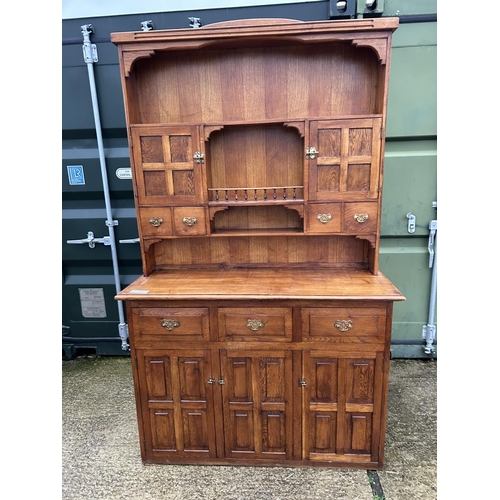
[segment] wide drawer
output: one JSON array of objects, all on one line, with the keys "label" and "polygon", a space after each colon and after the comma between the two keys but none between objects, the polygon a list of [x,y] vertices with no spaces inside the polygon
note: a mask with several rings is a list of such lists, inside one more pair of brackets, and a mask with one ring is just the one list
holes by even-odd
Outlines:
[{"label": "wide drawer", "polygon": [[291,308],[286,308],[275,307],[271,308],[218,308],[218,326],[219,340],[234,341],[276,341],[291,342],[292,338],[292,312]]},{"label": "wide drawer", "polygon": [[137,339],[146,340],[181,340],[179,341],[209,340],[209,308],[176,308],[164,307],[153,308],[145,307],[143,308],[132,308],[132,314],[133,332]]},{"label": "wide drawer", "polygon": [[386,309],[370,307],[334,307],[330,308],[302,308],[302,335],[303,341],[352,342],[356,343],[383,342],[385,338],[386,328]]}]

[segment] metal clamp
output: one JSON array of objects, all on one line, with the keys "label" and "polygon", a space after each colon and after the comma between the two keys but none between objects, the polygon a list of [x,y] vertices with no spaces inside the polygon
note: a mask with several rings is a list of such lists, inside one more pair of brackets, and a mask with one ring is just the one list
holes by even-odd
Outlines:
[{"label": "metal clamp", "polygon": [[93,231],[89,231],[87,235],[87,238],[78,240],[67,240],[68,245],[69,244],[83,244],[88,243],[88,244],[90,248],[94,248],[95,247],[95,243],[102,243],[105,245],[111,245],[111,240],[109,236],[104,237],[100,238],[96,238],[95,239]]},{"label": "metal clamp", "polygon": [[93,34],[94,32],[93,26],[90,24],[81,26],[81,30],[84,37],[84,45],[82,46],[84,59],[84,63],[94,63],[98,62],[97,45],[90,43],[90,34]]}]

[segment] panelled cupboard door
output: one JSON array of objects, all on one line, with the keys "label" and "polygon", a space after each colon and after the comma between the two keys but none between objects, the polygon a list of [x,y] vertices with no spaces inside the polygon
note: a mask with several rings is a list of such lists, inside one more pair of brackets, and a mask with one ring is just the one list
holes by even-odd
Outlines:
[{"label": "panelled cupboard door", "polygon": [[138,374],[141,386],[140,407],[142,414],[146,458],[163,457],[167,455],[172,458],[210,458],[216,455],[212,385],[208,383],[212,372],[209,351],[200,349],[191,350],[137,350]]},{"label": "panelled cupboard door", "polygon": [[331,351],[311,351],[303,352],[304,391],[303,396],[303,458],[307,460],[324,461],[378,462],[379,453],[379,434],[381,419],[381,395],[383,379],[383,357],[381,353],[357,358],[343,357]]},{"label": "panelled cupboard door", "polygon": [[203,203],[202,163],[204,162],[202,145],[200,142],[198,126],[181,125],[177,126],[131,126],[131,140],[133,152],[134,169],[138,200],[140,205],[198,205]]},{"label": "panelled cupboard door", "polygon": [[269,351],[221,350],[221,371],[224,383],[222,387],[225,443],[225,458],[258,459],[292,459],[292,383],[292,351]]},{"label": "panelled cupboard door", "polygon": [[310,122],[310,144],[316,148],[317,152],[309,157],[309,201],[359,201],[377,199],[379,186],[381,136],[382,118],[354,118]]}]

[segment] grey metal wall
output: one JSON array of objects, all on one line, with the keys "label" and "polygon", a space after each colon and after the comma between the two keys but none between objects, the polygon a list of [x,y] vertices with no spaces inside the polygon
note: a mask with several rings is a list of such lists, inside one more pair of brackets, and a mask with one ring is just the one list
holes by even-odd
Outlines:
[{"label": "grey metal wall", "polygon": [[[155,29],[188,28],[190,17],[200,17],[203,24],[227,20],[264,17],[287,17],[306,21],[329,19],[333,2],[318,1],[301,3],[233,8],[66,19],[62,20],[62,208],[62,293],[63,357],[69,357],[89,351],[102,355],[125,355],[118,333],[119,321],[110,247],[98,242],[93,249],[87,244],[67,244],[68,240],[86,239],[90,230],[97,239],[108,235],[104,197],[88,74],[82,51],[83,39],[80,26],[91,24],[94,30],[90,40],[97,46],[98,60],[93,66],[95,75],[113,217],[119,224],[114,227],[121,285],[126,286],[142,273],[138,243],[118,243],[138,237],[131,180],[122,176],[123,169],[130,168],[123,103],[116,48],[110,41],[110,32],[141,30],[141,21],[151,20]],[[432,270],[429,266],[429,221],[437,219],[437,211],[431,205],[437,200],[436,183],[436,1],[379,0],[378,4],[383,16],[400,16],[400,26],[394,35],[389,100],[383,200],[380,268],[408,298],[405,302],[394,304],[393,357],[435,357],[436,353],[428,354],[423,352],[422,329],[428,320]],[[412,234],[407,231],[407,216],[410,212],[416,216],[416,230]],[[356,5],[348,1],[350,11],[360,18],[364,4],[358,0]],[[69,174],[83,172],[85,183]]]}]

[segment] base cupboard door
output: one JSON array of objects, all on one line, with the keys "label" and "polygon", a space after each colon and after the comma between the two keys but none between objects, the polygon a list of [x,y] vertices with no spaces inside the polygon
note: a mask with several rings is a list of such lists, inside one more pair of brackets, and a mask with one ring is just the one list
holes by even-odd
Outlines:
[{"label": "base cupboard door", "polygon": [[177,460],[216,457],[214,419],[213,392],[213,381],[209,351],[201,349],[191,350],[153,350],[137,351],[138,375],[140,383],[140,407],[139,416],[143,431],[143,449],[147,460]]},{"label": "base cupboard door", "polygon": [[360,357],[351,357],[330,351],[317,351],[312,350],[303,352],[303,415],[304,419],[303,432],[303,459],[315,461],[331,461],[359,463],[378,462],[380,453],[379,444],[382,406],[381,401],[383,381],[383,358],[381,353]]},{"label": "base cupboard door", "polygon": [[292,387],[290,383],[292,379],[292,351],[287,351],[221,350],[221,358],[222,390],[225,444],[225,458],[284,460],[292,458]]}]

